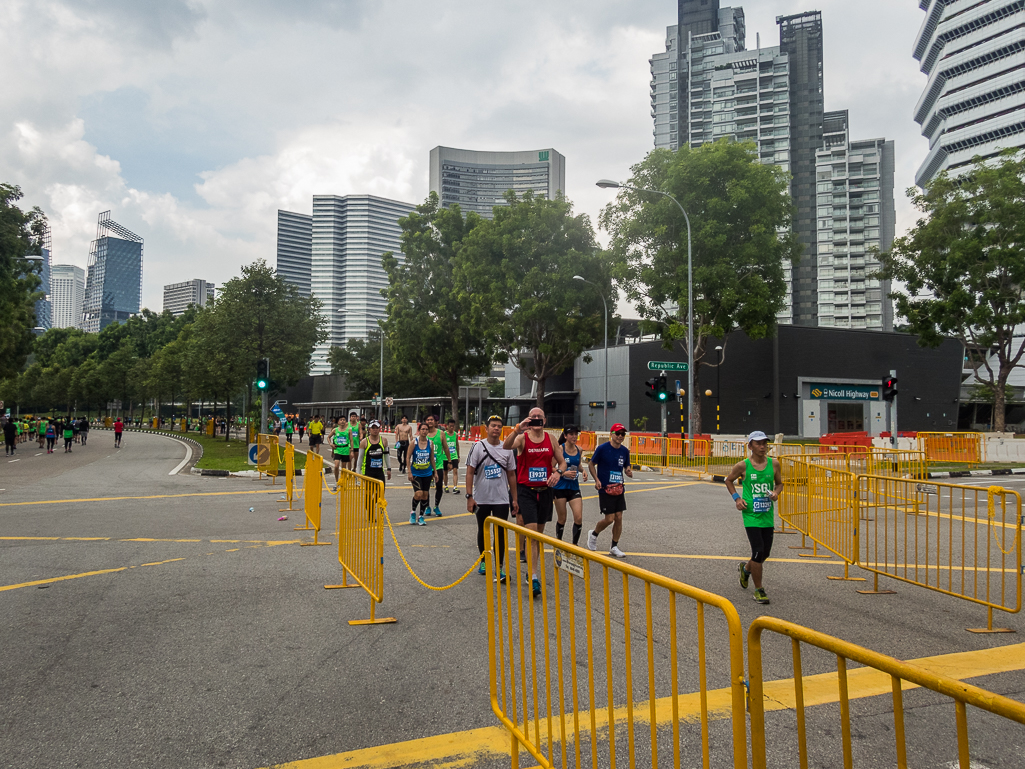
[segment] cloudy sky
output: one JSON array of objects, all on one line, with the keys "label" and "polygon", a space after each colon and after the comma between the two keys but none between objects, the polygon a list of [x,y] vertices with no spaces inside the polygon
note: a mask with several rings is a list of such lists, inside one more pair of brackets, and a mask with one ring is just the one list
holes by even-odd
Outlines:
[{"label": "cloudy sky", "polygon": [[[85,266],[98,212],[111,209],[113,218],[145,238],[143,305],[160,310],[163,284],[200,277],[220,284],[257,257],[273,262],[277,208],[310,212],[312,194],[370,193],[418,203],[428,194],[428,152],[435,145],[499,151],[554,147],[567,157],[567,193],[577,209],[595,219],[611,193],[593,186],[598,177],[622,178],[652,148],[648,56],[664,48],[665,27],[676,22],[674,0],[555,0],[532,2],[365,0],[4,0],[0,7],[0,181],[21,185],[27,206],[40,205],[51,218],[55,262]],[[779,44],[775,16],[819,9],[825,21],[825,109],[850,109],[854,137],[896,139],[899,234],[914,221],[903,193],[928,149],[911,115],[925,81],[910,53],[923,16],[915,0],[751,0],[745,4],[749,46]]]}]

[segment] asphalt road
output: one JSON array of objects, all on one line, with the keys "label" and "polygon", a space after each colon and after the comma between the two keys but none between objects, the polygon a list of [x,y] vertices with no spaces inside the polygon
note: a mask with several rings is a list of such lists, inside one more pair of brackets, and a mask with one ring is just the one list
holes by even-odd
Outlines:
[{"label": "asphalt road", "polygon": [[[341,576],[335,547],[298,548],[300,513],[279,523],[280,487],[250,480],[167,475],[187,454],[182,444],[163,437],[128,433],[119,452],[97,431],[87,447],[67,455],[26,455],[0,466],[0,649],[0,767],[259,767],[363,750],[344,766],[384,765],[380,746],[408,743],[393,754],[430,757],[424,739],[455,734],[452,755],[498,725],[489,705],[485,578],[474,574],[451,591],[428,591],[409,576],[385,532],[385,600],[377,614],[397,617],[397,624],[353,627],[346,621],[369,616],[369,598],[360,590],[324,591]],[[1018,636],[968,634],[963,628],[985,624],[985,610],[960,600],[890,581],[896,595],[858,595],[864,584],[827,581],[843,571],[834,559],[799,559],[798,536],[779,536],[765,575],[772,604],[762,608],[736,582],[736,562],[747,556],[747,539],[723,486],[637,474],[621,544],[631,563],[731,599],[745,627],[762,613],[787,619],[906,660],[1021,644],[1022,615],[997,615],[998,624],[1019,630]],[[423,527],[408,527],[409,486],[395,482],[387,496],[398,539],[410,564],[428,584],[445,585],[459,578],[476,558],[475,524],[461,495],[445,496],[442,517]],[[955,759],[952,704],[927,691],[906,694],[917,767],[943,767]],[[855,700],[856,756],[870,766],[892,765],[892,714],[887,696]],[[1023,729],[973,712],[970,723],[978,761],[989,769],[1021,766]],[[840,765],[836,707],[827,703],[815,709],[813,765]],[[792,765],[793,714],[785,709],[769,716],[770,743],[778,765]],[[711,619],[707,638],[711,688],[726,686],[726,642],[721,623]],[[1025,649],[1019,667],[971,681],[1020,700],[1025,690]],[[766,680],[793,676],[789,646],[776,638],[766,645]],[[672,629],[662,604],[656,604],[653,623],[658,633],[694,633],[682,615]],[[835,658],[808,652],[805,674],[835,670]],[[692,680],[698,668],[691,644],[681,645],[681,679]],[[508,759],[483,752],[462,765],[508,767]],[[721,750],[729,734],[726,720],[711,723],[712,739]],[[635,591],[631,603],[633,637],[645,627]],[[623,638],[623,613],[613,601],[610,617],[617,639]],[[585,500],[585,524],[597,520],[595,499]],[[604,632],[604,608],[595,603],[595,626]],[[724,766],[726,753],[717,753],[713,766]]]}]

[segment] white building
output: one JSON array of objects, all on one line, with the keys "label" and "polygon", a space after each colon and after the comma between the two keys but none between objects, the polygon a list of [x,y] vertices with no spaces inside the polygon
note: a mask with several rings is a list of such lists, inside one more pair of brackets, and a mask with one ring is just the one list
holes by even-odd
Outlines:
[{"label": "white building", "polygon": [[205,307],[208,302],[212,302],[215,296],[215,285],[201,279],[195,279],[188,281],[164,286],[163,297],[163,311],[169,311],[175,316],[181,316],[190,306]]},{"label": "white building", "polygon": [[930,145],[930,151],[916,175],[916,183],[923,187],[942,170],[955,172],[971,163],[974,156],[993,157],[1004,149],[1025,147],[1025,9],[1019,0],[920,0],[920,7],[927,14],[917,37],[913,54],[928,78],[925,90],[916,107],[914,115]]},{"label": "white building", "polygon": [[81,328],[85,289],[85,271],[81,268],[73,265],[60,264],[52,266],[50,274],[51,290],[52,328]]}]

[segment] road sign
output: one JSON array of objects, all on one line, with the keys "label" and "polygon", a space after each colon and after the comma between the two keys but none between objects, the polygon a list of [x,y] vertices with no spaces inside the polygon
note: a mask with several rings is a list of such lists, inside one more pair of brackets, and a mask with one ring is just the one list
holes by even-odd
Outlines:
[{"label": "road sign", "polygon": [[648,370],[655,371],[688,371],[688,363],[657,361],[648,361],[647,366]]},{"label": "road sign", "polygon": [[256,443],[250,443],[248,446],[247,460],[248,464],[257,465],[258,461],[259,445]]},{"label": "road sign", "polygon": [[388,407],[392,407],[394,404],[394,398],[391,396],[389,396],[385,398],[385,405]]},{"label": "road sign", "polygon": [[[604,402],[599,402],[595,401],[588,404],[590,408],[604,408]],[[616,404],[616,401],[608,401],[608,408],[615,408]]]}]

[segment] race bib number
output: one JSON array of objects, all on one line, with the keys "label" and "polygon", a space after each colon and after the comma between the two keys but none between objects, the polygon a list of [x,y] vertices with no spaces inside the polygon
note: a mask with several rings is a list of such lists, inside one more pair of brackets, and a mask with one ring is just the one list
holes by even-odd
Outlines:
[{"label": "race bib number", "polygon": [[530,467],[528,470],[528,482],[533,483],[547,483],[548,475],[548,471],[546,467]]},{"label": "race bib number", "polygon": [[383,458],[379,457],[371,457],[369,463],[371,468],[378,469],[383,467]]},{"label": "race bib number", "polygon": [[501,478],[501,468],[498,464],[484,465],[484,478],[493,480]]},{"label": "race bib number", "polygon": [[772,500],[767,497],[753,497],[753,512],[758,513],[770,512],[772,508]]},{"label": "race bib number", "polygon": [[343,434],[335,437],[335,445],[339,447],[348,447],[348,437]]},{"label": "race bib number", "polygon": [[624,481],[623,471],[610,471],[608,480],[609,484],[622,484]]}]

